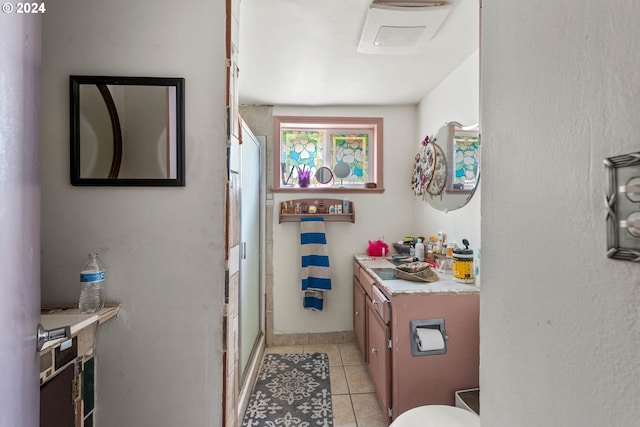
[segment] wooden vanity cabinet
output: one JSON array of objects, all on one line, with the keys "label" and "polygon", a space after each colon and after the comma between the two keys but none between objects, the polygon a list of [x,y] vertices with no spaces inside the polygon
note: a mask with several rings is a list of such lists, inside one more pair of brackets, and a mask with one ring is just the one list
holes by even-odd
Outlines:
[{"label": "wooden vanity cabinet", "polygon": [[74,396],[74,384],[77,380],[76,369],[76,365],[72,363],[61,370],[46,383],[40,387],[40,427],[76,427],[77,396]]},{"label": "wooden vanity cabinet", "polygon": [[[454,405],[456,391],[479,387],[479,289],[455,283],[452,279],[441,278],[438,292],[431,289],[421,292],[398,292],[388,288],[394,284],[379,283],[369,271],[356,262],[354,266],[353,290],[354,306],[353,321],[355,339],[366,363],[382,409],[388,416],[388,424],[405,411],[418,406],[439,404]],[[412,355],[411,321],[444,320],[447,338],[445,354]]]},{"label": "wooden vanity cabinet", "polygon": [[386,412],[391,406],[390,398],[391,394],[391,350],[389,346],[391,341],[391,333],[389,325],[390,317],[390,302],[374,283],[374,279],[362,269],[358,263],[354,261],[353,293],[354,309],[353,327],[355,339],[366,364],[381,406]]},{"label": "wooden vanity cabinet", "polygon": [[381,292],[374,286],[374,293],[371,298],[367,300],[367,331],[369,352],[368,365],[368,370],[376,391],[381,407],[385,411],[391,407],[390,395],[391,393],[391,339],[390,328],[388,324],[387,311],[385,307],[390,302],[387,300],[380,300],[375,291]]},{"label": "wooden vanity cabinet", "polygon": [[367,295],[358,278],[354,275],[353,282],[353,314],[354,312],[353,325],[354,334],[359,349],[364,359],[365,363],[368,363],[368,354],[367,350],[368,346],[366,330],[367,326]]},{"label": "wooden vanity cabinet", "polygon": [[40,427],[96,427],[94,418],[97,402],[95,388],[96,369],[95,344],[96,327],[119,314],[120,305],[111,303],[95,314],[83,314],[75,307],[46,307],[42,309],[40,323],[47,329],[56,329],[62,326],[69,326],[70,337],[47,342],[39,352],[40,364]]}]

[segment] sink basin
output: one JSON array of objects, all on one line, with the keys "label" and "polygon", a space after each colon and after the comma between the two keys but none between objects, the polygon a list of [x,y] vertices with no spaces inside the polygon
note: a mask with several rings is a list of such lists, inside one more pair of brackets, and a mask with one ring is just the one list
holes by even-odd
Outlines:
[{"label": "sink basin", "polygon": [[382,280],[393,280],[400,279],[396,276],[395,272],[395,269],[391,268],[372,268],[371,270]]}]

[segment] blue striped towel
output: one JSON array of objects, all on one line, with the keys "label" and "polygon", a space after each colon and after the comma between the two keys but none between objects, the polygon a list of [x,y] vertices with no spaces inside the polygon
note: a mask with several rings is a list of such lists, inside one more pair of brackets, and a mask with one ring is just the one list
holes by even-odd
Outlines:
[{"label": "blue striped towel", "polygon": [[331,289],[331,282],[329,260],[323,218],[319,217],[312,217],[308,218],[301,218],[301,233],[300,237],[301,247],[301,274],[303,297],[303,307],[308,309],[317,310],[323,310],[323,296],[324,292]]}]

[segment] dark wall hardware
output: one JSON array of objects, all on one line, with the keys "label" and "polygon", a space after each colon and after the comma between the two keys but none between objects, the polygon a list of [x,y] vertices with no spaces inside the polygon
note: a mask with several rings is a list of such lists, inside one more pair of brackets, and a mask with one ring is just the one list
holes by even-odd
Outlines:
[{"label": "dark wall hardware", "polygon": [[640,262],[640,151],[629,154],[606,158],[604,162],[608,180],[605,199],[607,238],[607,257],[627,261]]}]

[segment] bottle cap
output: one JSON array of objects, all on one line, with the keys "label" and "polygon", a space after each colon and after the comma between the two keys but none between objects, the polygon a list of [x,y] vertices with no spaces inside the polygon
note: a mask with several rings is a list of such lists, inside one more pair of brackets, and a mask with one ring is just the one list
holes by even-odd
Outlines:
[{"label": "bottle cap", "polygon": [[463,239],[462,242],[465,247],[464,249],[461,248],[452,250],[454,251],[452,252],[457,255],[473,255],[473,250],[468,247],[469,246],[469,242],[467,239]]}]

